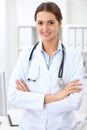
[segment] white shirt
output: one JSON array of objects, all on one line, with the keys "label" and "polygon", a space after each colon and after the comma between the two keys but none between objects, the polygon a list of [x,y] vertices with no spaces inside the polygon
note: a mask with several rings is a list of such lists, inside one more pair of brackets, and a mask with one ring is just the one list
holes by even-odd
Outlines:
[{"label": "white shirt", "polygon": [[[50,93],[55,93],[60,90],[60,88],[57,83],[58,73],[62,57],[62,51],[61,42],[59,41],[58,45],[60,45],[60,52],[56,54],[51,64],[49,69],[47,68],[46,63],[42,54],[41,49],[42,51],[42,46],[41,42],[39,43],[34,51],[33,56],[31,62],[29,62],[29,56],[31,51],[30,47],[23,50],[19,58],[16,66],[12,74],[9,85],[9,93],[8,97],[9,103],[13,106],[24,109],[24,111],[22,114],[19,125],[21,130],[77,130],[77,126],[76,128],[77,123],[76,119],[73,113],[73,111],[78,109],[80,107],[83,93],[83,91],[82,91],[78,93],[73,93],[71,94],[67,97],[62,100],[46,104],[44,104],[44,98],[45,94]],[[78,52],[74,49],[66,48],[65,51],[64,69],[63,74],[63,78],[64,84],[66,84],[73,80],[78,79],[79,79],[82,84],[83,82],[83,61],[81,56],[79,52]],[[20,91],[16,89],[16,82],[15,84],[16,79],[21,79],[21,78],[25,81],[30,91],[31,92],[26,92]],[[31,81],[26,80],[30,77]],[[34,80],[35,82],[32,81]]]}]

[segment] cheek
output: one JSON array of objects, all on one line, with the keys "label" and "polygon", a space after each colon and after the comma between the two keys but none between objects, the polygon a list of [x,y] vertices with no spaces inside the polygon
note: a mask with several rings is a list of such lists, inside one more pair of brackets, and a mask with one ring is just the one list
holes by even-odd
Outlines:
[{"label": "cheek", "polygon": [[38,33],[40,34],[41,32],[41,28],[40,27],[36,27]]},{"label": "cheek", "polygon": [[59,28],[55,28],[53,31],[53,34],[57,35],[59,30],[57,29]]},{"label": "cheek", "polygon": [[59,30],[58,28],[54,31],[58,34]]}]

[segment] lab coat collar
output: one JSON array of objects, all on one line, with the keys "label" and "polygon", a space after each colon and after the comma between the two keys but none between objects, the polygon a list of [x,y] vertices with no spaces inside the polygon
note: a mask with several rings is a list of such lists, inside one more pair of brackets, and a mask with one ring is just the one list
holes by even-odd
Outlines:
[{"label": "lab coat collar", "polygon": [[[45,51],[43,50],[42,41],[40,41],[37,47],[37,51],[40,52]],[[62,50],[61,41],[59,38],[58,45],[57,52],[58,52]]]},{"label": "lab coat collar", "polygon": [[[39,58],[44,60],[42,53],[43,49],[42,45],[42,41],[40,41],[36,48],[36,50],[35,50],[33,55],[37,56]],[[59,39],[58,44],[58,48],[56,52],[53,53],[63,52],[62,51],[61,41]]]}]

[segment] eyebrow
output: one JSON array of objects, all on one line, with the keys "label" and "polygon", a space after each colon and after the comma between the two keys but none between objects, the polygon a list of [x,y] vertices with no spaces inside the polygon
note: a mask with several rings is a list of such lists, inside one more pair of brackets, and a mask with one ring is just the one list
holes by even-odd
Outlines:
[{"label": "eyebrow", "polygon": [[[46,22],[50,22],[50,21],[54,22],[54,20],[49,20]],[[38,20],[38,22],[43,22],[43,20]]]}]

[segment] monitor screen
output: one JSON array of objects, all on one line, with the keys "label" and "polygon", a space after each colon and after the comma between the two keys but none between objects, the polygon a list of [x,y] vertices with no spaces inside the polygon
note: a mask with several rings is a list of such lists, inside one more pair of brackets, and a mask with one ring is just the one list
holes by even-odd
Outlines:
[{"label": "monitor screen", "polygon": [[6,115],[7,113],[7,108],[6,95],[6,90],[5,77],[5,72],[4,71],[0,71],[0,115]]}]

